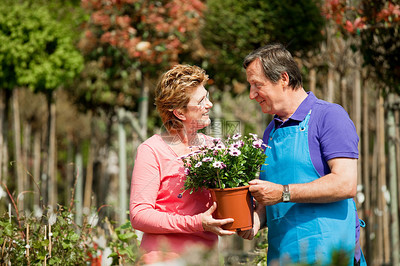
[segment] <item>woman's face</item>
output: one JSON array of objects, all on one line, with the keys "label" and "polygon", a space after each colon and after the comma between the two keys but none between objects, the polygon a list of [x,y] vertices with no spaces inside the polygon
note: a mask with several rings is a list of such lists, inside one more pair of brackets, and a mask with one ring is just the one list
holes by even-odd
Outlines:
[{"label": "woman's face", "polygon": [[209,110],[213,105],[209,99],[209,94],[207,90],[201,85],[194,90],[190,97],[190,100],[187,106],[186,112],[184,114],[186,119],[182,121],[188,129],[196,130],[196,131],[210,125],[211,121],[209,117]]}]

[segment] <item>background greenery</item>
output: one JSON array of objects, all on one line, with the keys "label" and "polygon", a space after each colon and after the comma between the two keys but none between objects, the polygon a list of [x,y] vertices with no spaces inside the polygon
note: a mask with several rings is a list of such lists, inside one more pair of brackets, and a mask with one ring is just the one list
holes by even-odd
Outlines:
[{"label": "background greenery", "polygon": [[[9,240],[17,235],[25,242],[26,224],[32,224],[32,234],[38,254],[43,254],[48,245],[37,237],[47,222],[49,205],[62,218],[61,206],[68,206],[74,224],[60,238],[61,243],[69,238],[67,232],[86,232],[87,217],[103,206],[98,213],[99,222],[97,226],[113,248],[120,244],[111,240],[105,217],[122,227],[127,218],[129,182],[133,167],[136,147],[148,137],[162,129],[162,125],[153,105],[153,91],[159,75],[176,63],[196,64],[204,68],[211,77],[208,87],[213,101],[212,124],[205,132],[216,137],[233,132],[262,134],[271,117],[261,113],[258,105],[250,101],[242,60],[250,51],[269,42],[283,42],[295,57],[304,75],[304,87],[323,99],[341,104],[353,119],[360,137],[359,186],[356,201],[360,215],[368,224],[362,232],[362,245],[370,265],[398,264],[400,252],[398,230],[398,177],[400,172],[399,93],[400,89],[399,38],[400,9],[398,1],[344,0],[306,1],[172,0],[160,1],[130,0],[109,1],[103,0],[35,0],[0,0],[0,213],[6,217],[1,223],[3,234],[0,239],[2,247],[17,247]],[[243,241],[237,238],[221,239],[226,263],[257,253],[256,241]],[[35,209],[43,209],[43,217],[32,219]],[[12,216],[11,222],[7,219],[10,205]],[[94,246],[89,245],[76,259]],[[24,253],[14,253],[22,259]]]}]

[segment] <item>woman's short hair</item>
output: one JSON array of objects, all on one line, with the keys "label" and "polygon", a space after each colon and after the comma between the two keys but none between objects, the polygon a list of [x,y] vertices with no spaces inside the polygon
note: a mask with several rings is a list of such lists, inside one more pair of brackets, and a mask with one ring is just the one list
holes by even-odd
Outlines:
[{"label": "woman's short hair", "polygon": [[300,70],[297,65],[291,54],[283,45],[278,43],[279,44],[269,44],[265,46],[259,48],[255,50],[245,57],[243,64],[243,67],[246,69],[254,60],[259,59],[262,65],[265,76],[272,82],[274,83],[278,82],[281,77],[281,74],[285,72],[289,75],[289,86],[295,89],[302,88],[302,78]]},{"label": "woman's short hair", "polygon": [[181,120],[176,117],[173,113],[174,110],[179,108],[185,110],[190,100],[190,96],[196,88],[207,83],[208,77],[204,70],[197,66],[185,65],[178,64],[168,71],[163,74],[160,79],[156,88],[155,99],[155,104],[159,113],[163,123],[168,132],[179,132],[183,127]]}]

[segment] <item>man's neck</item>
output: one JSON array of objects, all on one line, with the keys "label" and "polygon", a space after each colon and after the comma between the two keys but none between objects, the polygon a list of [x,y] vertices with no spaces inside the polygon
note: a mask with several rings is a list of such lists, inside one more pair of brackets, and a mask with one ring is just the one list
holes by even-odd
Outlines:
[{"label": "man's neck", "polygon": [[298,89],[289,91],[287,97],[288,102],[287,103],[287,107],[285,111],[280,114],[277,114],[282,121],[284,122],[290,118],[298,108],[302,102],[306,99],[308,95],[306,91],[302,88]]}]

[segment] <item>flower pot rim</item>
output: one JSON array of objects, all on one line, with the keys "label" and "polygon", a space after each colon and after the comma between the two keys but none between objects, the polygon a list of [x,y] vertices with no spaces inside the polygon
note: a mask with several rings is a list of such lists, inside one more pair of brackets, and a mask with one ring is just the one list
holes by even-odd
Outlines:
[{"label": "flower pot rim", "polygon": [[249,185],[245,185],[247,186],[241,186],[233,188],[226,188],[222,189],[218,188],[208,188],[209,190],[220,191],[227,191],[236,190],[247,189],[251,186]]}]

